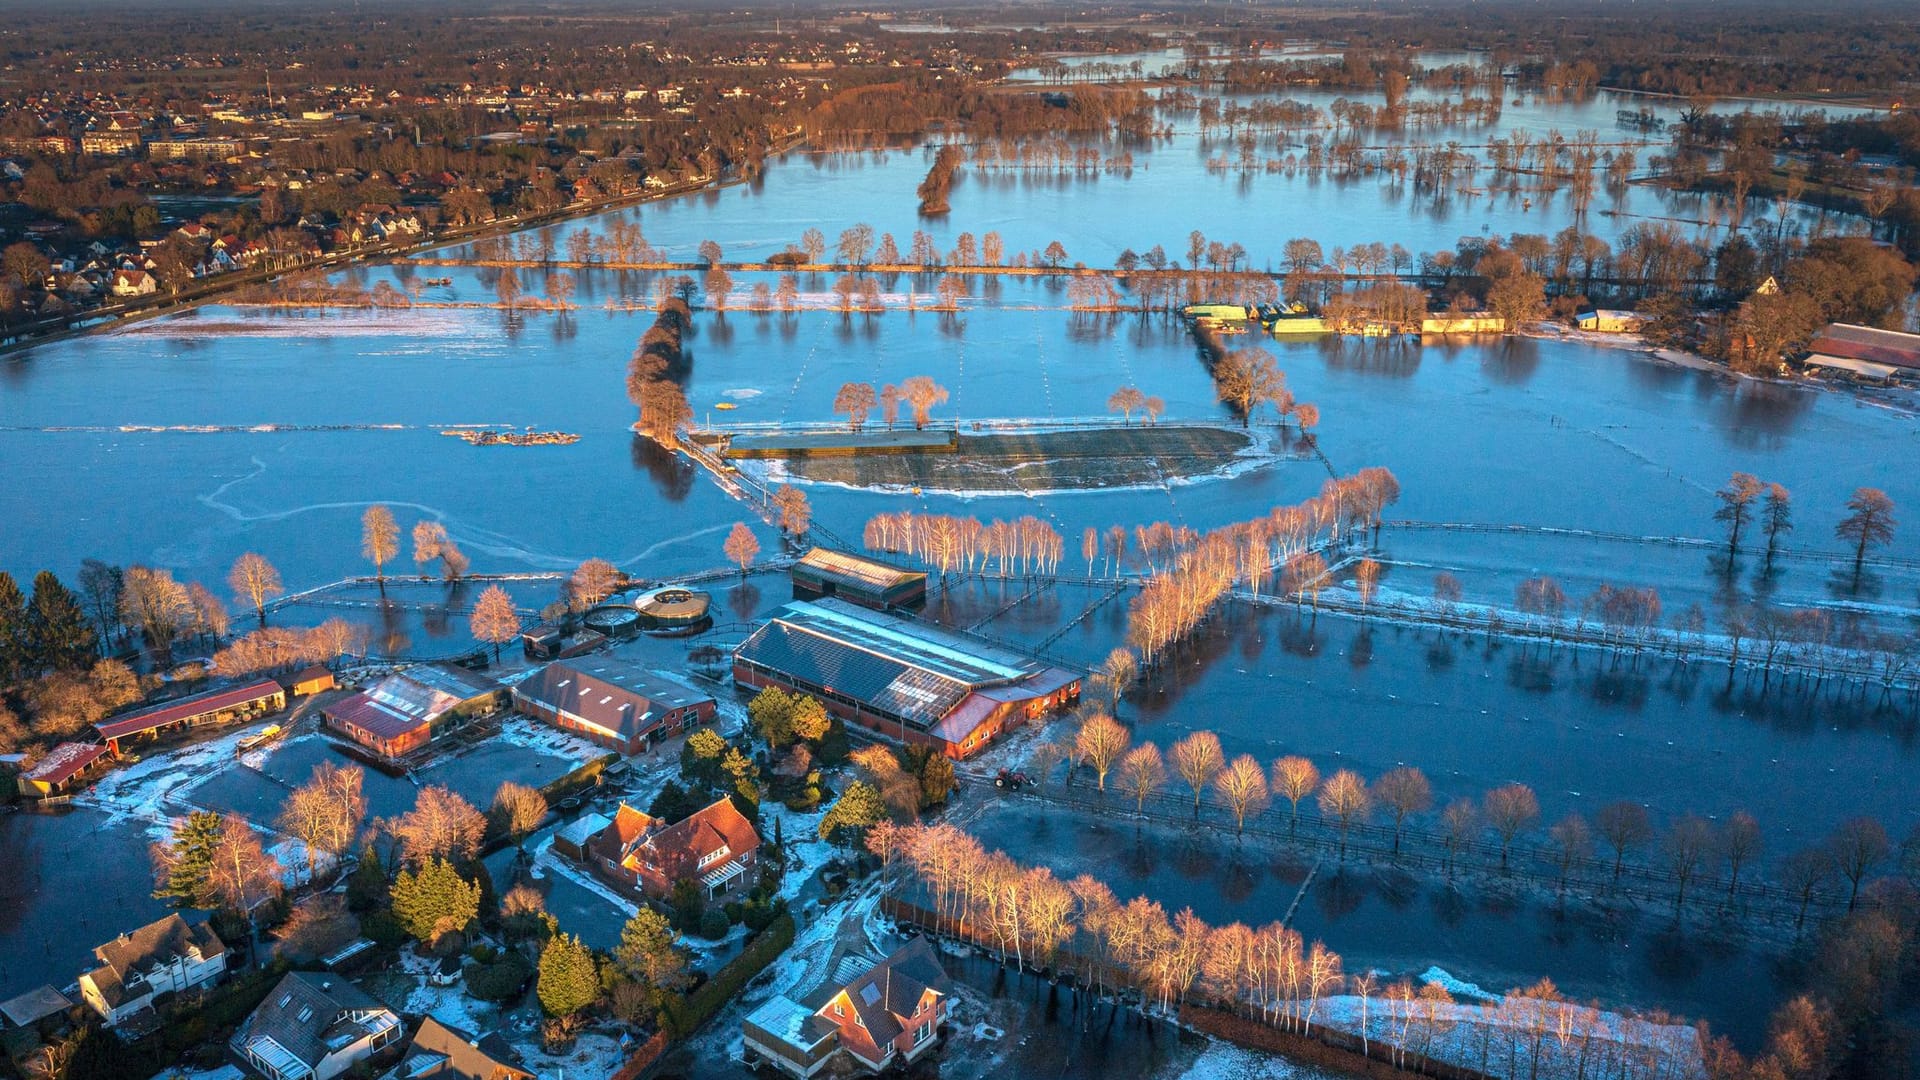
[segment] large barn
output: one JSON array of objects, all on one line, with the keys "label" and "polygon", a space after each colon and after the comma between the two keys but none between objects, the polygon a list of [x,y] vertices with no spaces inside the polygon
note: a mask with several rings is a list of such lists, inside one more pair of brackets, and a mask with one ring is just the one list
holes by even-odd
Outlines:
[{"label": "large barn", "polygon": [[591,656],[551,663],[515,685],[512,692],[516,710],[577,734],[630,757],[659,741],[714,718],[717,702],[709,695],[628,663],[603,656]]},{"label": "large barn", "polygon": [[931,746],[956,759],[980,750],[1006,729],[1072,705],[1079,698],[1083,674],[961,633],[831,599],[789,603],[745,640],[735,653],[734,680],[741,687],[783,686],[818,697],[834,714],[905,742]]}]

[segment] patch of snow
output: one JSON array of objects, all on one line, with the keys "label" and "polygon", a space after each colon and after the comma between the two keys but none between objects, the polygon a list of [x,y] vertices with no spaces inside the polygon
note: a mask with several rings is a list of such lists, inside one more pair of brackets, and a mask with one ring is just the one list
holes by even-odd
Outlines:
[{"label": "patch of snow", "polygon": [[1279,1056],[1266,1054],[1221,1041],[1213,1041],[1180,1076],[1180,1080],[1277,1080],[1281,1078],[1312,1077],[1320,1074]]},{"label": "patch of snow", "polygon": [[1459,979],[1438,966],[1431,966],[1420,974],[1419,979],[1422,983],[1438,985],[1457,999],[1464,998],[1491,1003],[1496,1003],[1502,1000],[1502,996],[1485,990],[1476,984]]},{"label": "patch of snow", "polygon": [[569,760],[577,766],[604,756],[608,751],[586,740],[561,730],[513,713],[503,721],[500,732],[494,739],[513,745]]},{"label": "patch of snow", "polygon": [[552,851],[553,836],[549,834],[539,841],[533,852],[529,873],[536,879],[542,878],[551,872],[595,894],[631,918],[639,913],[637,904],[590,874],[576,867]]},{"label": "patch of snow", "polygon": [[134,818],[149,823],[149,837],[162,843],[171,838],[177,817],[194,808],[186,799],[193,789],[234,763],[238,742],[266,727],[268,721],[236,728],[219,738],[186,746],[157,751],[129,765],[110,772],[73,800],[74,804],[104,811],[112,819]]},{"label": "patch of snow", "polygon": [[973,1038],[980,1041],[997,1041],[1003,1038],[1006,1034],[1004,1030],[991,1026],[983,1021],[974,1025],[970,1032]]}]

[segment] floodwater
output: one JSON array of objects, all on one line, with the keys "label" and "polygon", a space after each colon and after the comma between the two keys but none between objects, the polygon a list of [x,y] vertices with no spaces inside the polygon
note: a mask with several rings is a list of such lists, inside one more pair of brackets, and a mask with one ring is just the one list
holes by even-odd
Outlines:
[{"label": "floodwater", "polygon": [[[1342,955],[1348,973],[1372,970],[1414,979],[1433,965],[1495,994],[1550,978],[1569,997],[1704,1020],[1749,1048],[1759,1042],[1782,985],[1772,957],[1755,948],[1739,928],[1680,928],[1661,910],[1599,912],[1571,899],[1566,906],[1487,894],[1477,884],[1458,889],[1379,867],[1341,866],[1328,858],[1321,865],[1291,924],[1308,941],[1320,940]],[[1256,926],[1281,920],[1298,894],[1312,864],[1207,836],[1051,815],[1042,804],[1009,801],[992,807],[970,827],[1023,864],[1047,866],[1064,879],[1086,872],[1107,882],[1122,901],[1141,894],[1159,902],[1171,914],[1187,906],[1214,926],[1237,921]],[[981,798],[996,798],[991,789],[979,788]]]},{"label": "floodwater", "polygon": [[[633,438],[623,382],[654,282],[644,274],[580,271],[572,315],[429,307],[390,313],[271,313],[220,306],[0,359],[0,505],[8,519],[0,566],[23,580],[43,566],[71,577],[83,557],[156,564],[217,587],[240,552],[264,552],[296,590],[360,572],[359,516],[371,502],[392,505],[402,524],[439,519],[481,571],[565,570],[594,555],[653,579],[715,566],[726,531],[747,519],[770,552],[777,538],[694,468]],[[1781,853],[1855,812],[1911,825],[1912,715],[1761,697],[1718,672],[1485,645],[1476,639],[1272,613],[1234,615],[1121,710],[1149,738],[1215,727],[1233,752],[1298,752],[1374,775],[1400,762],[1423,766],[1444,795],[1520,779],[1538,788],[1547,815],[1633,797],[1663,813],[1753,811]],[[1327,340],[1270,343],[1296,396],[1321,407],[1320,448],[1336,470],[1389,466],[1405,491],[1392,519],[1713,537],[1713,491],[1736,469],[1786,484],[1797,497],[1793,546],[1828,552],[1848,492],[1872,484],[1908,507],[1920,501],[1914,416],[1845,394],[1736,381],[1578,342],[1518,340],[1435,345]],[[651,243],[685,259],[710,237],[733,259],[767,256],[816,226],[830,237],[861,219],[900,240],[925,227],[944,250],[962,232],[1000,231],[1010,252],[1061,241],[1074,259],[1097,265],[1159,243],[1183,260],[1189,229],[1248,246],[1252,266],[1274,266],[1286,238],[1312,235],[1328,248],[1378,240],[1421,252],[1487,233],[1558,231],[1570,221],[1565,197],[1431,197],[1379,180],[1207,171],[1206,159],[1234,152],[1181,117],[1170,139],[1135,147],[1132,174],[1073,180],[967,172],[942,220],[917,220],[914,195],[928,151],[788,155],[757,181],[608,216],[641,224]],[[1100,415],[1117,385],[1165,398],[1168,420],[1225,416],[1186,332],[1162,319],[1068,316],[1061,282],[979,280],[959,317],[894,310],[880,316],[699,314],[688,392],[700,419],[824,421],[839,383],[930,374],[953,391],[938,421]],[[1592,537],[1388,528],[1380,539],[1387,589],[1424,596],[1436,571],[1455,572],[1470,599],[1508,601],[1519,578],[1554,573],[1578,597],[1602,581],[1658,586],[1670,612],[1755,593],[1889,618],[1910,606],[1916,585],[1909,529],[1861,596],[1836,586],[1825,563],[1795,560],[1764,582],[1745,564],[1724,577],[1702,551]],[[871,513],[905,509],[1047,519],[1077,548],[1082,528],[1164,520],[1204,530],[1312,495],[1328,475],[1316,461],[1292,461],[1224,480],[1134,490],[980,498],[810,489],[818,523],[854,539]],[[0,819],[0,837],[37,858],[52,898],[86,890],[131,924],[150,919],[142,830],[81,815]],[[1604,141],[1639,140],[1611,118],[1642,99],[1560,101],[1529,94],[1494,127],[1404,134],[1474,144],[1504,131],[1599,130]],[[37,956],[72,909],[15,899],[0,953],[9,980],[65,982],[83,956]],[[1706,220],[1703,200],[1636,187],[1597,194],[1586,227],[1612,239],[1640,214]],[[337,280],[362,286],[450,275],[423,303],[490,302],[492,271],[401,265],[349,270]],[[987,627],[1037,641],[1091,601],[1059,590]],[[454,423],[572,431],[571,446],[476,447],[438,433]],[[1526,937],[1454,936],[1462,966],[1523,975]],[[1118,601],[1057,642],[1056,649],[1091,660],[1118,642]],[[207,792],[262,813],[288,777],[223,778]],[[400,628],[420,648],[460,650],[458,618]],[[739,622],[778,600],[778,583],[756,582],[726,598]],[[931,292],[930,281],[887,280],[889,293]],[[1617,989],[1667,1000],[1655,983],[1628,982]],[[832,282],[808,277],[801,291],[822,298]],[[736,305],[757,279],[738,274]],[[550,586],[515,588],[525,604]]]}]

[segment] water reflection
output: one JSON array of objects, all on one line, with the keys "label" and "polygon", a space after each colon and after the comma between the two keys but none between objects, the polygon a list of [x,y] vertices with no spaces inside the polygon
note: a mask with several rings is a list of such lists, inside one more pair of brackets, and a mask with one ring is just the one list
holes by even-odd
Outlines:
[{"label": "water reflection", "polygon": [[652,441],[637,434],[631,438],[630,453],[634,468],[647,474],[653,480],[660,495],[669,503],[683,503],[691,491],[697,475],[697,468],[673,452],[664,449]]}]

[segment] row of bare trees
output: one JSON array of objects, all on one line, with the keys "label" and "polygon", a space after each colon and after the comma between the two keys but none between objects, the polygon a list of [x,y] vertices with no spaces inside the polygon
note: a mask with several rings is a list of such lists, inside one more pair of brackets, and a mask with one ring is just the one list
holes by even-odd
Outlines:
[{"label": "row of bare trees", "polygon": [[[1196,821],[1209,795],[1233,817],[1237,834],[1279,800],[1287,802],[1287,835],[1297,837],[1302,804],[1310,805],[1310,823],[1334,830],[1343,860],[1352,831],[1369,828],[1397,859],[1410,825],[1425,821],[1436,805],[1432,783],[1420,768],[1402,765],[1369,781],[1347,767],[1325,776],[1310,758],[1288,754],[1265,765],[1248,753],[1228,760],[1216,733],[1193,731],[1164,750],[1150,742],[1133,745],[1130,731],[1101,708],[1087,711],[1074,730],[1037,748],[1028,768],[1043,785],[1056,763],[1065,763],[1068,786],[1079,768],[1093,771],[1099,791],[1107,792],[1109,776],[1139,814],[1176,784],[1189,796]],[[1764,836],[1756,818],[1739,810],[1714,823],[1695,814],[1682,814],[1658,830],[1644,805],[1624,800],[1601,806],[1590,820],[1577,812],[1564,815],[1545,830],[1545,845],[1534,843],[1542,812],[1537,796],[1528,785],[1507,782],[1474,799],[1465,795],[1448,801],[1419,837],[1442,848],[1449,871],[1464,854],[1498,854],[1500,869],[1507,870],[1516,845],[1533,845],[1533,854],[1552,867],[1562,890],[1575,872],[1606,873],[1617,886],[1630,856],[1650,858],[1636,870],[1662,874],[1673,887],[1676,911],[1685,904],[1688,889],[1718,865],[1729,904],[1764,855]],[[1849,909],[1858,902],[1862,886],[1897,853],[1883,826],[1869,817],[1844,821],[1821,843],[1789,853],[1775,867],[1776,882],[1803,918],[1815,895],[1837,879],[1846,884]],[[1920,828],[1899,849],[1899,863],[1908,871],[1920,871]]]},{"label": "row of bare trees", "polygon": [[1020,967],[1069,973],[1097,994],[1137,994],[1144,1010],[1170,1014],[1187,1004],[1210,1007],[1253,1022],[1311,1037],[1324,1037],[1328,1027],[1394,1046],[1393,1062],[1407,1069],[1438,1060],[1519,1078],[1527,1069],[1579,1063],[1583,1077],[1627,1079],[1678,1076],[1694,1059],[1689,1035],[1662,1015],[1637,1018],[1571,1002],[1546,979],[1492,1004],[1456,1003],[1442,985],[1401,979],[1385,985],[1374,972],[1346,972],[1340,954],[1282,924],[1212,926],[1186,908],[1170,916],[1160,903],[1141,896],[1121,902],[1104,882],[1085,874],[1063,881],[1046,867],[1025,867],[950,824],[896,826],[884,822],[869,830],[868,847],[879,856],[896,891],[910,885],[926,898],[936,929],[993,950]]},{"label": "row of bare trees", "polygon": [[928,376],[918,375],[906,378],[899,384],[884,384],[877,392],[871,383],[854,381],[841,384],[831,405],[834,413],[847,416],[850,430],[856,432],[861,430],[877,405],[888,430],[893,429],[899,418],[899,410],[902,403],[908,404],[916,430],[923,430],[931,421],[931,408],[946,402],[950,396],[948,389]]},{"label": "row of bare trees", "polygon": [[910,555],[943,574],[954,572],[988,572],[989,568],[1001,576],[1056,573],[1064,552],[1064,540],[1051,525],[1029,514],[1010,522],[997,519],[984,524],[975,517],[902,511],[877,514],[868,520],[863,531],[863,544],[868,550]]}]

